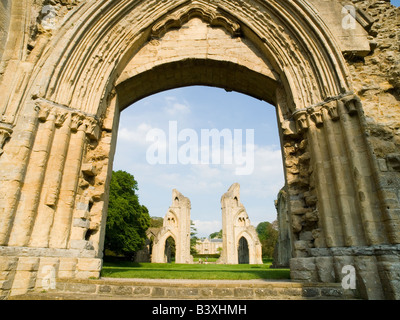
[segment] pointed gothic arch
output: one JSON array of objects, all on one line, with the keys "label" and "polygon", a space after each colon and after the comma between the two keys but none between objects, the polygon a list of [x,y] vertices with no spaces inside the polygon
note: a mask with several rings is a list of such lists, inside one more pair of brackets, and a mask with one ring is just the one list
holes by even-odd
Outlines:
[{"label": "pointed gothic arch", "polygon": [[[291,262],[292,279],[306,281],[335,281],[341,277],[340,270],[344,263],[359,266],[359,275],[370,289],[361,293],[367,297],[393,297],[399,295],[394,274],[384,269],[391,259],[398,261],[392,247],[400,243],[398,205],[380,183],[380,173],[375,156],[365,135],[366,127],[361,101],[354,93],[342,47],[324,19],[318,4],[310,0],[244,1],[236,2],[228,1],[176,0],[159,3],[155,1],[86,1],[71,5],[70,11],[60,5],[56,11],[55,29],[46,23],[46,15],[37,19],[21,18],[18,10],[30,13],[28,0],[13,2],[9,11],[11,19],[8,38],[2,58],[4,71],[1,84],[0,161],[1,169],[0,237],[1,255],[15,262],[36,257],[41,268],[41,257],[53,257],[59,264],[67,264],[65,256],[75,260],[66,274],[76,277],[97,276],[100,270],[105,228],[109,183],[120,111],[138,99],[169,88],[198,84],[216,86],[241,92],[269,102],[276,106],[283,151],[290,217],[295,248]],[[197,19],[215,38],[201,38],[191,44],[184,27]],[[305,232],[312,233],[311,247],[304,246],[301,242]],[[176,53],[162,46],[169,43],[171,47],[187,48]],[[309,196],[318,200],[307,206],[301,202]],[[25,36],[30,29],[36,31],[30,39]],[[336,271],[336,275],[324,274],[327,269]],[[33,20],[39,24],[33,27],[25,24]],[[258,57],[250,61],[245,58],[247,54]],[[357,25],[366,34],[361,21]],[[301,166],[307,174],[298,174]]]},{"label": "pointed gothic arch", "polygon": [[239,238],[239,241],[237,246],[238,250],[238,264],[249,264],[250,260],[249,245],[247,240],[246,237],[243,236]]}]

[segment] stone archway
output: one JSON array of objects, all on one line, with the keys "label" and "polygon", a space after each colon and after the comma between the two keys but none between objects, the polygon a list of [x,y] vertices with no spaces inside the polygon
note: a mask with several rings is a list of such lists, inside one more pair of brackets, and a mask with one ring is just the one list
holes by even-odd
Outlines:
[{"label": "stone archway", "polygon": [[169,208],[164,218],[163,225],[156,233],[155,231],[151,262],[156,263],[163,263],[167,262],[165,253],[167,249],[166,240],[171,237],[174,241],[176,250],[175,259],[175,263],[193,263],[193,258],[190,254],[190,214],[191,204],[189,199],[176,190],[172,190],[172,204]]},{"label": "stone archway", "polygon": [[238,247],[238,264],[249,264],[250,261],[249,256],[249,245],[245,237],[241,237],[239,240]]},{"label": "stone archway", "polygon": [[[176,250],[174,253],[174,247],[176,244],[176,243],[175,239],[171,236],[166,239],[165,244],[164,254],[165,260],[164,262],[166,263],[170,263],[175,260],[176,254]],[[171,257],[174,256],[174,258]]]},{"label": "stone archway", "polygon": [[[387,175],[398,177],[399,146],[394,143],[390,155],[384,152],[373,154],[379,147],[379,137],[368,138],[371,126],[367,123],[362,102],[353,90],[358,83],[349,76],[350,59],[355,56],[362,57],[369,53],[368,30],[374,22],[358,9],[353,31],[342,28],[342,20],[332,16],[332,12],[341,15],[342,6],[335,0],[321,2],[313,0],[231,1],[176,0],[160,3],[156,1],[75,1],[67,4],[57,1],[45,10],[39,5],[36,16],[31,17],[30,0],[7,2],[3,9],[6,23],[0,27],[8,33],[8,41],[2,41],[0,51],[2,56],[0,144],[0,245],[1,271],[7,271],[7,285],[1,295],[21,293],[40,285],[40,276],[44,267],[51,265],[56,269],[58,277],[83,277],[98,276],[100,272],[108,197],[108,189],[120,111],[138,99],[165,89],[197,84],[215,86],[238,91],[269,102],[276,106],[284,157],[288,206],[293,243],[291,273],[292,279],[306,281],[340,282],[342,266],[355,266],[362,296],[369,298],[399,298],[396,271],[399,267],[399,246],[400,242],[398,186]],[[368,108],[370,118],[378,124],[381,119]]]},{"label": "stone archway", "polygon": [[[245,263],[254,264],[262,264],[262,248],[255,227],[251,225],[249,217],[244,206],[240,200],[240,185],[235,182],[221,198],[222,220],[222,224],[223,246],[220,259],[218,261],[219,263],[232,264],[242,263],[239,261],[248,261]],[[243,253],[245,249],[246,254]]]}]

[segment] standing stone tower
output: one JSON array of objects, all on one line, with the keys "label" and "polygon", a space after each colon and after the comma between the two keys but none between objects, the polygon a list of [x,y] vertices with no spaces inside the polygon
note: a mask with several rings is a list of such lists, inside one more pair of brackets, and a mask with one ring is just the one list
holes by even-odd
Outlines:
[{"label": "standing stone tower", "polygon": [[166,263],[167,259],[165,252],[166,241],[170,236],[175,240],[176,252],[175,263],[193,263],[193,258],[190,254],[190,215],[191,203],[189,199],[184,196],[178,191],[174,189],[172,193],[172,204],[169,208],[164,218],[163,226],[157,234],[155,238],[152,254],[152,263]]},{"label": "standing stone tower", "polygon": [[250,224],[250,220],[244,206],[240,201],[240,185],[235,182],[222,197],[221,199],[223,234],[223,249],[219,263],[230,264],[246,263],[253,264],[262,264],[262,251],[260,242],[255,228]]}]

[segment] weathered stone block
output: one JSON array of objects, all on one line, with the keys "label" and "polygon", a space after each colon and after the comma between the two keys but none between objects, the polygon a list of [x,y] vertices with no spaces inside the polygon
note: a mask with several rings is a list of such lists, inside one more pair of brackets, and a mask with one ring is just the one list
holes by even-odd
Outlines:
[{"label": "weathered stone block", "polygon": [[4,271],[15,270],[18,262],[18,258],[14,257],[0,256],[0,271]]},{"label": "weathered stone block", "polygon": [[88,230],[87,228],[73,227],[71,231],[71,240],[80,240],[84,239],[86,234]]},{"label": "weathered stone block", "polygon": [[326,283],[334,283],[335,281],[335,273],[333,263],[333,258],[331,257],[318,257],[315,259],[316,263],[316,267],[318,271],[318,275],[319,281]]},{"label": "weathered stone block", "polygon": [[100,271],[102,266],[102,260],[100,259],[93,259],[79,258],[76,266],[76,270],[81,271]]},{"label": "weathered stone block", "polygon": [[142,296],[146,296],[150,295],[151,291],[151,288],[149,287],[135,287],[133,291],[134,296],[135,295]]},{"label": "weathered stone block", "polygon": [[79,271],[77,270],[74,275],[75,278],[80,279],[98,279],[100,276],[100,271]]},{"label": "weathered stone block", "polygon": [[234,296],[234,290],[230,288],[214,288],[213,290],[212,288],[213,295],[218,296],[230,297]]},{"label": "weathered stone block", "polygon": [[0,291],[3,290],[10,290],[12,286],[13,282],[13,279],[8,279],[10,280],[0,280]]},{"label": "weathered stone block", "polygon": [[321,296],[324,297],[343,297],[343,289],[339,288],[321,288]]},{"label": "weathered stone block", "polygon": [[17,271],[37,271],[39,266],[40,258],[32,257],[22,257],[18,259]]},{"label": "weathered stone block", "polygon": [[107,285],[100,285],[98,289],[98,293],[100,294],[104,293],[102,294],[108,294],[112,292],[112,290],[111,286]]},{"label": "weathered stone block", "polygon": [[120,286],[116,287],[113,291],[116,295],[132,295],[133,289],[132,291],[132,287],[126,286]]},{"label": "weathered stone block", "polygon": [[94,249],[93,245],[91,241],[83,240],[71,240],[70,243],[70,247],[71,249],[86,250],[92,250]]},{"label": "weathered stone block", "polygon": [[270,288],[256,288],[254,291],[255,297],[258,298],[273,297],[278,295],[278,291]]},{"label": "weathered stone block", "polygon": [[318,275],[315,263],[315,258],[292,258],[294,259],[290,259],[290,263],[291,277],[294,280],[300,280],[308,282],[316,282],[318,279]]},{"label": "weathered stone block", "polygon": [[253,289],[241,288],[235,288],[234,291],[234,296],[238,298],[247,298],[249,299],[253,297],[254,296],[254,292]]},{"label": "weathered stone block", "polygon": [[73,292],[86,293],[95,293],[97,289],[97,287],[95,284],[77,283],[66,283],[65,286],[65,291]]},{"label": "weathered stone block", "polygon": [[165,295],[165,289],[163,288],[158,287],[154,287],[152,290],[151,295],[154,297],[164,297]]},{"label": "weathered stone block", "polygon": [[85,219],[74,219],[73,223],[73,227],[88,228],[89,228],[90,224],[90,221]]},{"label": "weathered stone block", "polygon": [[321,294],[320,289],[318,288],[303,288],[302,294],[304,297],[311,298],[319,297]]}]

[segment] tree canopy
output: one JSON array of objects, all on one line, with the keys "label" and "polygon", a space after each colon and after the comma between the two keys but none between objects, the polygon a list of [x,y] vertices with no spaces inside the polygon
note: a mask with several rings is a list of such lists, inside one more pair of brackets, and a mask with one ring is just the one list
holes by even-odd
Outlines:
[{"label": "tree canopy", "polygon": [[212,239],[222,239],[222,228],[219,232],[215,232],[209,235],[209,238]]},{"label": "tree canopy", "polygon": [[268,222],[263,222],[259,223],[256,229],[257,232],[262,246],[262,256],[268,258],[272,258],[274,253],[275,246],[277,242],[278,238],[277,222],[276,221],[272,223]]},{"label": "tree canopy", "polygon": [[133,257],[134,253],[142,249],[146,238],[146,231],[150,225],[150,216],[147,208],[139,203],[139,198],[136,193],[138,190],[138,184],[133,175],[123,171],[117,171],[112,173],[110,185],[110,193],[106,228],[105,243],[105,248],[119,255],[123,255],[129,258]]},{"label": "tree canopy", "polygon": [[197,234],[197,230],[194,226],[196,225],[194,223],[191,219],[190,226],[190,237],[191,235],[190,242],[190,252],[193,256],[193,254],[197,254],[196,246],[198,239]]}]

